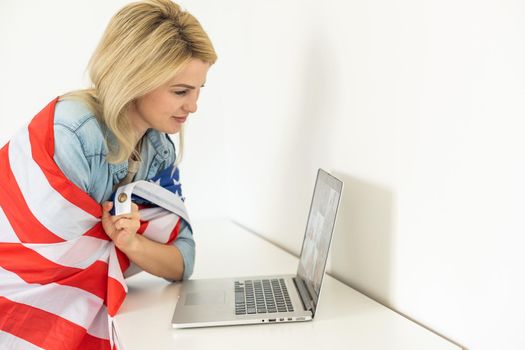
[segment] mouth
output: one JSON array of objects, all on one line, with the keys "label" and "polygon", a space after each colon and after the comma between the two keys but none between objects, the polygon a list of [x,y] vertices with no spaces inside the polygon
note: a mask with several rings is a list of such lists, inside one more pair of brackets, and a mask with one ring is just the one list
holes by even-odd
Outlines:
[{"label": "mouth", "polygon": [[178,116],[172,116],[172,118],[173,118],[179,122],[180,123],[184,123],[187,119],[188,116],[176,117]]}]

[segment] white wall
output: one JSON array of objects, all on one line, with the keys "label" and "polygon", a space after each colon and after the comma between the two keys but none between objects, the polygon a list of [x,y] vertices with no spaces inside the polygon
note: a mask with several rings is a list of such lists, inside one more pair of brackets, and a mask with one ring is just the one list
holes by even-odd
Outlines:
[{"label": "white wall", "polygon": [[468,349],[525,349],[524,248],[525,171],[524,159],[525,43],[524,3],[515,1],[436,1],[427,0],[307,1],[222,1],[224,9],[205,19],[214,25],[213,35],[220,43],[221,59],[216,68],[218,77],[227,81],[229,87],[220,92],[225,114],[228,168],[232,192],[229,213],[235,220],[298,254],[316,169],[322,165],[344,179],[346,187],[331,258],[331,272],[349,284]]},{"label": "white wall", "polygon": [[[199,18],[211,36],[219,54],[218,64],[211,69],[200,103],[199,116],[190,121],[183,178],[191,212],[201,218],[226,215],[298,254],[317,166],[325,167],[343,179],[346,186],[330,260],[331,273],[363,292],[468,349],[525,349],[525,314],[524,249],[525,169],[522,158],[525,145],[523,122],[525,89],[525,3],[508,0],[436,0],[298,1],[187,0],[182,3]],[[78,86],[87,60],[111,14],[125,1],[64,1],[32,2],[30,6],[11,0],[0,1],[0,100],[2,108],[0,138],[2,142],[53,96]]]}]

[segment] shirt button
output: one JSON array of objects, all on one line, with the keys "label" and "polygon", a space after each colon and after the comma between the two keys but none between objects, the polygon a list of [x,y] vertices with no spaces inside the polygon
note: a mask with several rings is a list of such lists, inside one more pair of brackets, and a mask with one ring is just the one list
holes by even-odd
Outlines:
[{"label": "shirt button", "polygon": [[166,154],[169,152],[166,150],[164,150],[163,153]]},{"label": "shirt button", "polygon": [[153,166],[157,166],[158,164],[155,160],[153,163]]}]

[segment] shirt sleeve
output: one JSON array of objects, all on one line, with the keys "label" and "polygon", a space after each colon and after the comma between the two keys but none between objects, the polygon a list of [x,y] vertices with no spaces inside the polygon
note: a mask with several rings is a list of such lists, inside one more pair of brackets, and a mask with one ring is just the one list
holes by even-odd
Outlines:
[{"label": "shirt sleeve", "polygon": [[186,280],[190,278],[193,272],[195,259],[195,243],[191,229],[186,222],[182,220],[179,234],[173,244],[178,248],[183,258],[184,266],[183,280]]},{"label": "shirt sleeve", "polygon": [[90,169],[90,165],[85,155],[80,141],[75,133],[65,126],[56,123],[54,127],[55,147],[54,160],[64,175],[78,187],[87,193],[89,193],[90,180],[89,180],[91,171]]}]

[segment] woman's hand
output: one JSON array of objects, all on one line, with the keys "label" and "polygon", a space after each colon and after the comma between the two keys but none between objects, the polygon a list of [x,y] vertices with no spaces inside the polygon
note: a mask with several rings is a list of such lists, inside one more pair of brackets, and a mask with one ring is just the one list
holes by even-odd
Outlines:
[{"label": "woman's hand", "polygon": [[184,272],[184,259],[178,248],[174,245],[155,242],[140,234],[136,233],[140,226],[140,219],[137,205],[132,202],[132,213],[115,216],[111,216],[109,212],[113,206],[113,202],[104,202],[102,205],[102,225],[106,233],[114,242],[116,247],[122,251],[130,260],[143,270],[155,275],[172,280],[182,280]]},{"label": "woman's hand", "polygon": [[132,212],[129,214],[124,214],[116,216],[112,216],[109,212],[114,204],[110,201],[102,203],[102,225],[107,235],[112,239],[116,246],[118,248],[125,253],[136,248],[139,243],[136,233],[140,226],[140,216],[138,206],[134,203],[132,203]]}]

